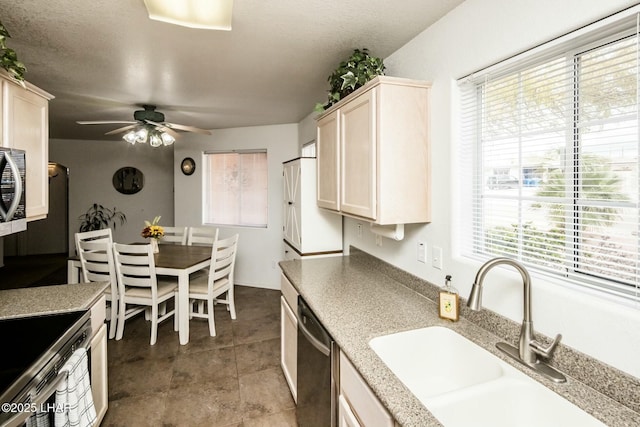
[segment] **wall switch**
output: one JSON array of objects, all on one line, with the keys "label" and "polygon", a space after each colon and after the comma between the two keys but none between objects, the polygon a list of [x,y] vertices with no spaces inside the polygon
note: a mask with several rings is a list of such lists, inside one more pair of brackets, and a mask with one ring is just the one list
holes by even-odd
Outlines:
[{"label": "wall switch", "polygon": [[357,237],[360,238],[362,237],[362,227],[363,229],[362,223],[357,223]]},{"label": "wall switch", "polygon": [[419,262],[426,263],[426,244],[423,242],[419,241],[417,245],[417,259]]},{"label": "wall switch", "polygon": [[442,252],[442,248],[433,246],[432,257],[432,265],[433,267],[441,270],[443,267]]}]

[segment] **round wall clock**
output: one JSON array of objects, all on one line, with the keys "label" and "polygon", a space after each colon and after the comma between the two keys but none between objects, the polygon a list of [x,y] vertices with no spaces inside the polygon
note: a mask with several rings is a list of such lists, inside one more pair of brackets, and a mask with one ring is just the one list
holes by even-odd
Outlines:
[{"label": "round wall clock", "polygon": [[183,174],[188,175],[192,175],[195,171],[196,166],[195,162],[193,158],[187,157],[182,160],[181,167]]}]

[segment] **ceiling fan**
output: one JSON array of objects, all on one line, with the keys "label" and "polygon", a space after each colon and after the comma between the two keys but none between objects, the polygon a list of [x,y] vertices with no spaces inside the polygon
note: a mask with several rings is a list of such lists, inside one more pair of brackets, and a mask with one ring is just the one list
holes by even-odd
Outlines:
[{"label": "ceiling fan", "polygon": [[191,126],[166,122],[164,114],[156,110],[156,106],[152,105],[142,105],[143,110],[138,110],[134,112],[134,121],[109,120],[91,121],[76,121],[81,125],[114,124],[125,124],[127,125],[107,132],[104,135],[112,135],[121,133],[125,133],[123,139],[131,144],[140,143],[146,143],[148,140],[152,146],[156,147],[162,145],[170,145],[180,136],[176,130],[211,135],[210,131]]}]

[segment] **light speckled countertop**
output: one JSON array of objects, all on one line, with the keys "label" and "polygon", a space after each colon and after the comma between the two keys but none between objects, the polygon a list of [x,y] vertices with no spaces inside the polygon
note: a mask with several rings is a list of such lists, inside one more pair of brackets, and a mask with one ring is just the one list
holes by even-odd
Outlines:
[{"label": "light speckled countertop", "polygon": [[[565,384],[555,384],[504,356],[494,345],[502,339],[464,318],[454,323],[440,319],[437,314],[437,306],[434,302],[387,275],[388,267],[383,266],[379,268],[369,255],[360,252],[351,256],[326,258],[300,261],[282,261],[280,265],[285,275],[296,288],[338,344],[398,423],[406,427],[419,426],[441,426],[439,422],[395,376],[368,346],[369,340],[375,337],[406,330],[432,326],[444,326],[452,329],[486,349],[500,358],[548,387],[610,426],[640,426],[640,414],[569,376]],[[629,390],[629,394],[637,396],[634,390]]]},{"label": "light speckled countertop", "polygon": [[93,283],[69,284],[5,290],[0,291],[0,319],[22,317],[39,314],[66,312],[90,308],[98,299],[108,286],[107,282]]}]

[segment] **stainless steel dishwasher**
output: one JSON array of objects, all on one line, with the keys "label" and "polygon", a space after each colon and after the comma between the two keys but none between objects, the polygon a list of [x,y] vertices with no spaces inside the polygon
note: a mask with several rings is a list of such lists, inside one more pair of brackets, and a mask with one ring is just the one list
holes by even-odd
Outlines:
[{"label": "stainless steel dishwasher", "polygon": [[337,348],[333,340],[303,299],[299,295],[297,312],[298,320],[297,380],[297,403],[296,416],[299,427],[337,427],[337,416],[335,403],[337,394],[337,381],[333,378],[338,378],[336,358],[338,354]]}]

